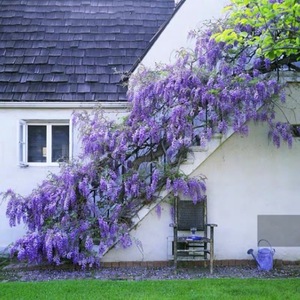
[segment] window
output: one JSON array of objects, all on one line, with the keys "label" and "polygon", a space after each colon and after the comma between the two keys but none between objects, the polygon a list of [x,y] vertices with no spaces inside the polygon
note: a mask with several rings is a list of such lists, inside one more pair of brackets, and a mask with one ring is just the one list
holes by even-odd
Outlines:
[{"label": "window", "polygon": [[19,145],[19,156],[21,165],[33,165],[58,164],[56,163],[69,160],[70,156],[70,127],[68,121],[49,121],[45,122],[23,121],[20,122]]}]

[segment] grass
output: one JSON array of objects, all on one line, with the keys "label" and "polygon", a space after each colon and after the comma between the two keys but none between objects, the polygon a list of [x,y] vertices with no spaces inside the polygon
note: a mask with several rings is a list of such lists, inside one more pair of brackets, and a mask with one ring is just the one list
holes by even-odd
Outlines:
[{"label": "grass", "polygon": [[0,283],[0,299],[10,300],[29,299],[74,299],[78,300],[83,299],[119,299],[126,300],[137,299],[141,300],[145,299],[149,300],[154,299],[178,299],[182,300],[187,299],[255,299],[300,299],[300,279],[292,279],[208,279],[186,280],[166,280],[160,281],[156,280],[142,281],[116,281],[86,280],[66,280],[43,282],[12,282]]}]

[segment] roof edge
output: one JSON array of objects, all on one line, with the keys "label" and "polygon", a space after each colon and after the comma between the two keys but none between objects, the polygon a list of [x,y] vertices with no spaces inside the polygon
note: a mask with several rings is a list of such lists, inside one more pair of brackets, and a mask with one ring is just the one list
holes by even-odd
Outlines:
[{"label": "roof edge", "polygon": [[171,21],[186,1],[187,0],[181,0],[175,7],[175,8],[172,14],[169,18],[160,28],[150,41],[142,56],[139,57],[133,65],[131,69],[127,72],[124,75],[122,79],[123,82],[128,80],[130,76],[136,69],[147,54],[150,50],[154,44]]},{"label": "roof edge", "polygon": [[13,109],[91,109],[99,107],[105,109],[118,109],[122,110],[130,108],[130,103],[122,101],[124,102],[0,102],[0,108]]}]

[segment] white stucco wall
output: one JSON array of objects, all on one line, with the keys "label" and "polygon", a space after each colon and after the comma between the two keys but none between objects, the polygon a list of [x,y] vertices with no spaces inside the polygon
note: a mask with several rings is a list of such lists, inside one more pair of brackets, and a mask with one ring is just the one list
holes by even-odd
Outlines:
[{"label": "white stucco wall", "polygon": [[[192,174],[203,174],[207,176],[208,200],[208,222],[219,224],[215,231],[215,259],[252,259],[246,252],[250,248],[257,249],[257,216],[262,214],[273,215],[279,215],[300,214],[300,180],[298,175],[300,164],[300,139],[295,139],[292,150],[285,145],[277,150],[268,139],[268,128],[264,125],[258,125],[250,124],[250,132],[248,137],[233,136],[228,140]],[[168,25],[165,30],[147,54],[141,63],[149,67],[154,67],[156,63],[168,63],[173,61],[177,50],[183,47],[192,47],[193,43],[186,38],[190,30],[201,26],[202,22],[206,20],[222,17],[222,8],[229,2],[225,0],[187,0]],[[167,240],[173,233],[169,226],[171,222],[170,207],[165,203],[162,216],[159,220],[155,212],[149,213],[136,229],[131,232],[133,240],[139,240],[143,246],[144,254],[143,258],[135,245],[125,250],[120,248],[114,249],[104,257],[103,261],[134,261],[138,260],[151,261],[166,260],[170,251]],[[285,109],[285,114],[292,123],[300,124],[300,95],[299,90],[295,89],[296,84],[291,84],[287,91],[290,109]],[[275,258],[290,260],[300,260],[300,249],[297,247],[281,248],[276,248]],[[284,119],[283,115],[279,113],[279,118]]]},{"label": "white stucco wall", "polygon": [[[251,124],[249,137],[233,136],[218,149],[195,173],[204,173],[208,178],[207,182],[208,194],[208,222],[218,223],[215,233],[215,249],[216,259],[245,259],[250,257],[245,252],[250,248],[257,249],[257,215],[300,215],[300,179],[299,175],[300,162],[299,158],[300,148],[300,140],[295,138],[293,147],[289,149],[285,144],[278,149],[268,140],[268,128],[264,125],[257,125]],[[287,260],[300,260],[300,247],[276,247],[276,258]]]},{"label": "white stucco wall", "polygon": [[[91,111],[95,104],[91,103],[72,104],[28,103],[23,104],[17,103],[0,103],[0,118],[1,122],[0,137],[0,193],[6,191],[10,188],[22,195],[27,195],[47,176],[48,172],[54,172],[58,171],[58,167],[52,166],[30,166],[22,169],[19,165],[18,143],[19,129],[19,122],[24,119],[35,120],[70,120],[74,110],[80,111],[85,110]],[[26,230],[22,225],[14,228],[10,228],[7,217],[5,215],[7,203],[2,201],[0,196],[0,251],[21,236]],[[126,103],[106,103],[103,107],[106,113],[107,119],[119,119],[127,113]],[[75,129],[73,143],[73,158],[80,152],[80,144],[77,139]]]},{"label": "white stucco wall", "polygon": [[223,16],[223,8],[230,1],[226,0],[186,0],[177,12],[159,38],[151,48],[141,63],[146,66],[150,67],[154,67],[156,63],[169,63],[173,61],[176,55],[176,51],[180,50],[183,47],[193,48],[194,41],[187,38],[190,31],[201,27],[203,22],[220,18]]},{"label": "white stucco wall", "polygon": [[102,260],[104,262],[137,261],[166,261],[170,259],[171,249],[171,245],[167,242],[172,240],[173,232],[173,228],[169,226],[171,222],[171,206],[164,202],[161,206],[161,212],[159,215],[155,209],[154,209],[132,230],[130,234],[132,238],[132,246],[125,249],[119,244],[105,255]]},{"label": "white stucco wall", "polygon": [[[248,249],[253,248],[257,251],[257,215],[300,215],[300,178],[299,174],[300,166],[300,138],[295,138],[292,149],[284,143],[278,150],[268,139],[268,127],[264,124],[249,123],[249,135],[245,137],[235,134],[230,137],[206,160],[193,172],[192,176],[203,174],[207,177],[208,223],[214,223],[218,225],[215,229],[215,259],[219,260],[240,259],[253,259],[247,253]],[[172,221],[169,204],[165,203],[162,207],[162,214],[160,219],[154,210],[146,216],[131,233],[134,241],[139,240],[143,247],[143,256],[135,244],[126,250],[117,247],[111,251],[104,257],[103,261],[163,261],[170,259],[171,249],[168,240],[174,233],[169,225]],[[291,83],[287,89],[288,103],[284,105],[284,115],[278,111],[278,120],[288,117],[289,121],[294,124],[300,124],[300,83]],[[276,251],[273,259],[294,260],[300,260],[300,247],[274,247]]]}]

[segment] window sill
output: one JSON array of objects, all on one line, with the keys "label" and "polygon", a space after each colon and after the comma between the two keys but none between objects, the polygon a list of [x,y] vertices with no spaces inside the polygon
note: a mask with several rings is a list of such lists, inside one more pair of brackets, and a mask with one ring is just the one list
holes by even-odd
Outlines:
[{"label": "window sill", "polygon": [[60,165],[60,163],[20,163],[19,166],[20,168],[37,167],[59,167]]}]

